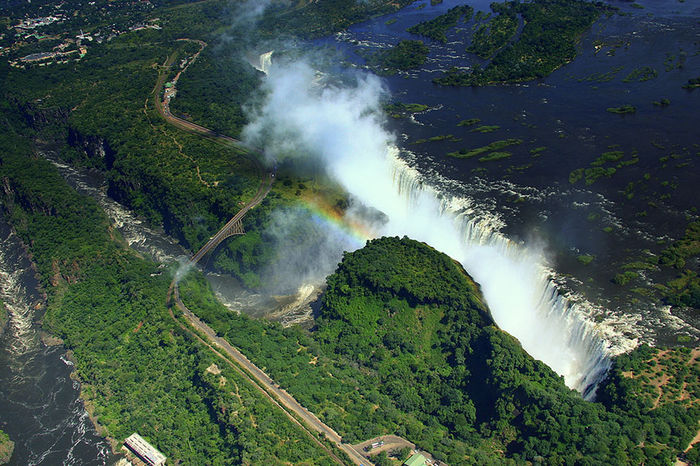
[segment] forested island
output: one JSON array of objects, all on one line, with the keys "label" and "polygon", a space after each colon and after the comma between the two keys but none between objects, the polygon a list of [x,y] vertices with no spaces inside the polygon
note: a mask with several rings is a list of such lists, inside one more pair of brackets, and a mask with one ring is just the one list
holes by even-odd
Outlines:
[{"label": "forested island", "polygon": [[380,74],[393,74],[400,70],[405,71],[417,68],[425,63],[427,56],[429,52],[429,48],[420,40],[403,40],[388,50],[376,53],[367,57],[367,63],[371,66],[376,68]]},{"label": "forested island", "polygon": [[14,442],[12,442],[7,434],[0,429],[0,464],[7,464],[12,456],[14,448]]},{"label": "forested island", "polygon": [[[153,3],[153,11],[124,12],[113,28],[125,30],[109,40],[87,42],[87,54],[78,61],[20,68],[0,62],[0,207],[30,255],[47,298],[42,324],[71,351],[85,406],[99,430],[117,448],[130,433],[139,432],[177,464],[279,464],[327,464],[350,461],[338,449],[288,416],[241,372],[218,357],[167,302],[179,263],[158,264],[131,248],[97,202],[71,188],[44,154],[53,153],[59,161],[103,177],[109,195],[194,253],[257,192],[261,175],[259,155],[240,145],[175,129],[156,111],[161,89],[201,47],[183,36],[206,42],[198,59],[178,83],[172,114],[225,135],[238,138],[249,117],[243,105],[265,78],[243,60],[221,60],[247,48],[250,41],[280,32],[298,37],[318,37],[408,5],[411,1],[306,2],[267,9],[252,32],[223,14],[228,2]],[[700,420],[700,355],[697,349],[640,347],[616,358],[593,403],[565,386],[562,377],[524,351],[517,339],[496,326],[478,285],[457,261],[425,244],[406,237],[382,237],[347,255],[328,278],[310,330],[232,312],[219,302],[202,272],[193,269],[178,285],[183,302],[216,332],[352,445],[385,434],[398,435],[448,464],[668,464],[679,458],[691,463],[700,461],[700,447],[689,448]],[[574,58],[577,39],[609,6],[581,1],[539,0],[492,4],[493,15],[480,14],[468,51],[490,62],[482,68],[451,71],[436,80],[439,84],[475,86],[543,77]],[[301,175],[291,163],[280,162],[270,194],[242,220],[246,234],[229,239],[208,259],[211,269],[234,276],[249,291],[263,289],[263,270],[273,261],[270,216],[313,200],[338,217],[349,209],[348,195],[325,177]],[[668,244],[661,255],[645,264],[680,274],[655,289],[667,305],[700,306],[700,279],[689,267],[698,255],[700,223],[690,222],[683,238]],[[571,169],[568,184],[589,186],[638,160],[635,154],[609,150],[590,164]],[[416,69],[425,63],[430,49],[422,40],[405,40],[368,60],[392,71]],[[463,4],[408,31],[442,43],[448,31],[475,18],[473,8]],[[450,158],[498,163],[524,140],[510,137],[449,152]],[[82,34],[103,35],[108,7],[99,3],[95,10],[73,16]],[[397,118],[428,110],[428,105],[393,102],[384,109]],[[471,117],[456,124],[479,135],[501,128]],[[0,463],[12,453],[12,441],[0,430]],[[626,270],[615,284],[622,286],[641,277],[641,272]],[[20,44],[6,52],[12,61],[30,51]],[[298,230],[294,239],[304,246],[316,238]],[[434,137],[430,142],[460,141],[451,134]],[[373,458],[377,464],[401,464],[384,456]],[[5,326],[6,309],[0,301],[0,330]],[[126,21],[133,14],[139,20],[156,28]],[[37,39],[29,43],[32,52],[44,45]],[[534,157],[547,149],[542,146],[532,149]]]},{"label": "forested island", "polygon": [[[433,81],[439,84],[451,86],[479,86],[498,83],[510,83],[530,80],[546,76],[576,57],[576,45],[579,38],[603,13],[612,13],[613,8],[601,2],[594,3],[581,0],[570,1],[564,0],[543,0],[534,2],[518,2],[492,3],[491,8],[494,15],[477,29],[467,50],[489,60],[484,66],[477,64],[469,71],[453,69]],[[519,17],[525,23],[521,32],[515,37]]]}]

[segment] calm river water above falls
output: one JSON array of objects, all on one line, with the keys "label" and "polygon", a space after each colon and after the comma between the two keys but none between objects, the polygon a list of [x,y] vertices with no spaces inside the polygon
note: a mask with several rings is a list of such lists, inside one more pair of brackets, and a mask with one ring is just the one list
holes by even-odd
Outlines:
[{"label": "calm river water above falls", "polygon": [[[419,170],[424,180],[445,195],[469,199],[478,217],[486,218],[509,238],[544,247],[560,289],[591,307],[591,316],[602,330],[623,334],[628,342],[676,343],[679,335],[690,335],[695,342],[700,333],[697,314],[670,315],[668,308],[655,303],[638,290],[654,284],[643,271],[637,281],[622,288],[611,281],[627,265],[660,251],[660,244],[681,237],[689,220],[698,218],[697,187],[700,158],[700,132],[697,124],[700,90],[690,91],[682,88],[688,79],[700,76],[700,8],[697,3],[673,0],[636,2],[644,8],[633,8],[624,2],[609,2],[624,14],[601,18],[580,40],[578,58],[546,78],[521,84],[472,88],[453,88],[434,85],[431,80],[453,66],[468,67],[483,61],[464,51],[470,40],[473,20],[448,32],[446,45],[405,32],[407,28],[465,2],[446,0],[436,7],[421,1],[397,13],[351,27],[348,31],[314,42],[319,46],[335,48],[356,67],[365,67],[359,55],[383,50],[403,39],[422,39],[432,49],[422,69],[383,78],[394,101],[429,105],[429,110],[388,123],[398,136],[404,160]],[[569,182],[571,171],[588,168],[606,151],[623,151],[625,160],[637,160],[590,184]],[[474,148],[511,138],[523,143],[503,149],[513,154],[508,159],[491,162],[447,157],[448,152]],[[458,122],[479,117],[479,125],[496,125],[494,132],[478,133]],[[658,76],[645,81],[630,77],[632,72],[646,67],[653,68]],[[615,115],[605,109],[631,103],[638,110],[632,115]],[[478,10],[489,11],[489,1],[466,2]],[[576,259],[584,254],[595,258],[586,266]],[[665,98],[672,102],[665,107],[652,104]]]},{"label": "calm river water above falls", "polygon": [[[458,89],[435,87],[430,81],[441,69],[472,64],[462,60],[466,30],[453,32],[447,45],[430,44],[432,51],[425,69],[385,79],[396,100],[427,104],[431,108],[409,120],[391,122],[404,149],[402,157],[419,169],[424,178],[444,192],[468,198],[477,205],[478,215],[493,217],[508,237],[546,242],[557,275],[564,288],[586,297],[596,309],[601,323],[630,337],[653,342],[674,342],[678,333],[697,335],[697,322],[688,317],[682,320],[609,282],[619,266],[643,249],[653,249],[659,240],[678,237],[697,203],[696,185],[700,138],[697,127],[700,90],[689,92],[680,88],[688,78],[700,76],[700,12],[696,2],[638,0],[645,10],[632,9],[624,2],[614,3],[632,15],[602,19],[581,41],[581,56],[546,79],[521,85]],[[108,464],[114,460],[107,443],[96,434],[79,399],[79,385],[69,377],[72,369],[62,347],[42,345],[35,321],[41,299],[29,262],[5,221],[0,218],[0,293],[12,316],[7,330],[0,340],[0,426],[16,444],[12,464]],[[363,62],[354,55],[357,48],[380,49],[412,36],[404,31],[407,27],[434,16],[461,2],[446,0],[438,7],[422,1],[395,14],[370,21],[319,43],[338,47],[350,61]],[[171,261],[185,253],[177,244],[147,226],[105,195],[100,180],[58,164],[61,173],[76,189],[97,199],[130,245],[159,261]],[[570,185],[567,178],[572,170],[585,167],[602,153],[612,149],[638,153],[639,163],[593,185]],[[444,157],[447,152],[481,146],[506,137],[523,139],[509,160],[487,164]],[[455,124],[466,118],[480,118],[485,125],[500,125],[496,133],[477,134]],[[647,65],[657,69],[658,78],[643,82],[622,82],[633,69]],[[638,108],[636,115],[620,116],[607,113],[606,108],[630,103]],[[439,141],[415,145],[416,140],[447,134],[463,139],[459,142]],[[584,267],[575,260],[576,254],[594,254],[594,263]],[[668,109],[651,105],[663,97],[672,101]],[[636,193],[631,199],[620,193],[632,182]],[[488,10],[489,1],[470,2],[478,9]],[[530,149],[547,146],[539,157],[532,157]],[[598,53],[593,52],[596,39],[607,45]],[[683,67],[670,66],[685,56]],[[214,278],[217,284],[228,286],[225,281]],[[645,172],[653,176],[643,184]]]}]

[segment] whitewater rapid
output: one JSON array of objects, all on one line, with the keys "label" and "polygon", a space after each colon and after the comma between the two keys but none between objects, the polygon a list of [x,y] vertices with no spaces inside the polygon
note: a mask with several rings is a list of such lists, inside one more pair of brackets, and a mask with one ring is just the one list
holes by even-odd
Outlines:
[{"label": "whitewater rapid", "polygon": [[21,242],[0,213],[0,297],[8,311],[7,329],[0,337],[0,425],[15,443],[11,464],[41,465],[56,464],[106,465],[111,462],[112,456],[108,442],[98,435],[79,396],[79,383],[70,378],[72,364],[65,356],[64,346],[47,346],[42,343],[36,321],[43,307],[44,299],[30,261],[24,252]]}]

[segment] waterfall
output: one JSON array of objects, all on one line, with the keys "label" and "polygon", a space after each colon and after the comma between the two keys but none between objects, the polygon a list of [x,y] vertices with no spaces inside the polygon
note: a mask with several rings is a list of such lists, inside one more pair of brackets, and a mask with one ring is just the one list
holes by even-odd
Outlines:
[{"label": "waterfall", "polygon": [[258,56],[257,63],[252,63],[253,67],[262,72],[268,75],[272,62],[272,56],[275,51],[269,51]]},{"label": "waterfall", "polygon": [[567,385],[592,399],[597,384],[610,366],[608,344],[600,336],[579,305],[568,299],[558,290],[541,249],[509,240],[494,227],[499,222],[485,215],[475,216],[471,201],[439,191],[400,158],[395,136],[385,128],[386,119],[382,109],[382,97],[386,92],[381,81],[376,76],[357,74],[346,82],[320,82],[313,67],[301,61],[273,67],[264,83],[266,99],[243,132],[243,138],[254,146],[265,147],[266,154],[279,160],[297,157],[312,158],[353,197],[348,216],[354,219],[367,219],[366,212],[382,212],[384,221],[380,226],[370,219],[365,221],[369,236],[407,236],[426,243],[460,262],[479,284],[495,321],[501,328],[517,338],[528,353],[545,363],[564,378]]},{"label": "waterfall", "polygon": [[[577,390],[589,399],[594,397],[596,385],[603,379],[610,365],[606,343],[597,333],[578,305],[561,294],[544,264],[544,259],[538,251],[512,241],[488,226],[489,222],[470,216],[469,200],[461,199],[457,200],[439,192],[421,179],[420,174],[399,158],[397,147],[389,150],[394,190],[407,203],[417,222],[425,221],[419,217],[425,209],[421,204],[435,205],[439,201],[438,221],[432,219],[431,223],[444,226],[436,233],[420,235],[420,228],[409,236],[429,243],[458,260],[480,285],[493,317],[499,327],[517,338],[529,354],[545,363],[562,376],[569,387]],[[437,237],[458,238],[453,245],[446,244]],[[452,232],[445,230],[449,224]]]}]

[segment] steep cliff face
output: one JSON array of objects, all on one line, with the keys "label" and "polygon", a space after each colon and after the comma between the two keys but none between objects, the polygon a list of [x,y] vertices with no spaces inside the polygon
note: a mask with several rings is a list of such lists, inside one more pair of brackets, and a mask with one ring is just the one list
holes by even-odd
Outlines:
[{"label": "steep cliff face", "polygon": [[84,155],[92,161],[91,165],[102,170],[111,170],[114,164],[116,153],[112,148],[106,138],[101,136],[84,134],[77,129],[69,126],[66,141],[69,146],[79,153]]},{"label": "steep cliff face", "polygon": [[17,110],[22,117],[27,126],[34,129],[40,129],[50,125],[54,125],[58,122],[63,123],[67,120],[70,113],[69,109],[57,107],[43,107],[40,102],[25,102],[11,97],[7,99]]}]

